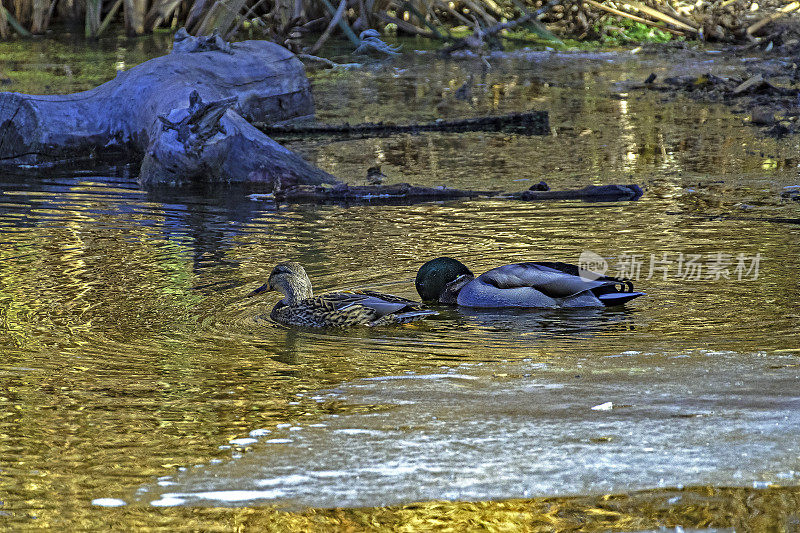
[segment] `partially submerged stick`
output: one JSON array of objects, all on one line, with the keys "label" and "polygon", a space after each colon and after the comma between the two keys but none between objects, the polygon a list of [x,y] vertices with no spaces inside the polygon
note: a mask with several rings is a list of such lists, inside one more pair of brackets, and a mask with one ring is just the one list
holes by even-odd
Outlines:
[{"label": "partially submerged stick", "polygon": [[512,200],[535,201],[560,200],[578,200],[591,202],[636,201],[644,194],[639,185],[613,185],[589,186],[575,190],[548,191],[532,190],[509,194],[504,194],[498,191],[456,189],[445,187],[421,187],[404,183],[388,185],[370,185],[358,186],[342,184],[332,186],[328,185],[312,186],[303,185],[286,187],[276,183],[271,194],[261,198],[290,203],[389,204],[405,204],[432,201],[454,200],[464,198],[500,198]]},{"label": "partially submerged stick", "polygon": [[490,131],[501,131],[529,135],[546,135],[550,133],[548,112],[544,111],[533,111],[529,112],[451,120],[440,120],[433,122],[401,125],[381,123],[300,126],[288,125],[273,125],[254,122],[255,126],[268,135],[280,138],[291,138],[315,136],[366,136],[373,137],[403,133],[443,132]]},{"label": "partially submerged stick", "polygon": [[528,201],[561,200],[608,201],[634,201],[639,199],[643,194],[642,188],[638,185],[634,184],[622,185],[615,184],[613,185],[603,185],[599,186],[591,185],[580,189],[572,190],[538,190],[534,189],[508,195],[507,197],[515,199]]}]

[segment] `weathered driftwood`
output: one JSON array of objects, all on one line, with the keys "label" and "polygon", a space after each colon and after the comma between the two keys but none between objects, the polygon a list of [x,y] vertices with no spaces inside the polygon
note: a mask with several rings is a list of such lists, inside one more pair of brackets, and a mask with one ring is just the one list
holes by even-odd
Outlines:
[{"label": "weathered driftwood", "polygon": [[315,184],[338,182],[333,176],[311,165],[252,126],[253,121],[272,123],[313,114],[313,102],[308,81],[301,62],[286,49],[267,41],[250,41],[220,46],[217,38],[192,38],[179,31],[173,53],[153,59],[120,74],[114,79],[94,89],[77,94],[40,96],[0,92],[0,167],[45,166],[98,154],[136,154],[143,159],[140,175],[141,183],[182,183],[199,181],[234,182],[274,182]]},{"label": "weathered driftwood", "polygon": [[[496,197],[500,192],[412,186],[408,184],[349,186],[305,161],[258,130],[251,122],[269,124],[314,114],[310,88],[301,63],[291,52],[271,42],[257,41],[227,44],[216,36],[195,39],[180,31],[172,54],[151,60],[118,75],[115,79],[92,90],[71,95],[39,96],[0,92],[0,167],[40,167],[100,154],[137,154],[142,160],[139,180],[144,184],[257,184],[279,202],[402,203],[473,197]],[[547,114],[537,112],[501,117],[485,117],[455,124],[411,125],[405,131],[414,131],[515,128],[539,134],[547,132]],[[548,191],[542,182],[536,189],[503,197],[524,200],[567,199],[596,200],[636,200],[642,192],[636,185],[591,187],[574,191]],[[380,124],[360,128],[375,132],[388,127]]]}]

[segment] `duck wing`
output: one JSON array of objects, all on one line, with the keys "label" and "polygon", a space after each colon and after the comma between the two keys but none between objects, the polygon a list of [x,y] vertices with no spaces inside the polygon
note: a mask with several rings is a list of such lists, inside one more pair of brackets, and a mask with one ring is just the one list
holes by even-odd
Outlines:
[{"label": "duck wing", "polygon": [[367,299],[360,305],[365,305],[373,307],[377,305],[383,309],[387,309],[391,306],[396,306],[403,305],[403,307],[383,315],[371,325],[380,325],[386,323],[406,323],[418,320],[433,315],[438,315],[438,312],[425,308],[421,303],[405,298],[389,294],[362,289],[354,292],[364,295]]},{"label": "duck wing", "polygon": [[544,270],[551,270],[561,272],[568,275],[580,277],[583,274],[588,273],[592,274],[592,278],[601,281],[608,281],[623,282],[623,279],[611,276],[607,276],[584,269],[574,264],[559,262],[524,262],[519,265],[529,265]]},{"label": "duck wing", "polygon": [[551,298],[565,298],[585,291],[590,290],[620,282],[616,280],[591,280],[583,278],[578,275],[578,267],[564,263],[541,263],[528,262],[505,265],[489,270],[477,279],[499,289],[533,288]]},{"label": "duck wing", "polygon": [[357,291],[348,291],[328,293],[321,295],[316,298],[325,306],[342,312],[355,306],[361,306],[373,310],[376,314],[376,318],[382,316],[400,311],[411,305],[415,305],[413,301],[408,300],[390,295],[386,295],[371,291]]},{"label": "duck wing", "polygon": [[319,302],[319,305],[332,310],[337,315],[355,320],[370,325],[377,325],[395,322],[408,322],[439,313],[426,309],[419,303],[412,300],[397,296],[369,290],[356,290],[323,294],[313,299]]}]

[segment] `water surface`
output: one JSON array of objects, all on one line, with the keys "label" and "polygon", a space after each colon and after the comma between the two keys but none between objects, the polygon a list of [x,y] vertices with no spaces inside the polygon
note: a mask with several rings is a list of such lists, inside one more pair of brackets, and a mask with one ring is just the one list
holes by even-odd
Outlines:
[{"label": "water surface", "polygon": [[[784,187],[797,185],[797,139],[768,139],[724,107],[625,91],[623,82],[687,67],[621,54],[530,54],[495,59],[488,73],[475,60],[442,61],[420,54],[350,72],[313,75],[319,118],[326,121],[417,121],[534,109],[549,110],[553,135],[540,137],[479,133],[291,143],[314,162],[356,184],[378,162],[390,181],[519,191],[543,179],[556,189],[599,183],[641,183],[647,192],[639,202],[599,204],[575,202],[524,203],[482,199],[404,206],[279,206],[234,189],[141,191],[127,167],[0,178],[0,461],[1,512],[8,528],[99,526],[113,519],[127,527],[215,529],[269,518],[297,528],[409,523],[434,524],[438,515],[512,525],[505,504],[543,527],[541,501],[609,526],[589,510],[616,501],[619,530],[673,525],[722,527],[790,524],[800,453],[797,428],[798,330],[798,203],[780,199]],[[612,269],[639,264],[637,287],[648,293],[622,309],[506,313],[443,309],[436,319],[396,328],[313,331],[285,329],[265,318],[275,298],[244,299],[281,259],[303,262],[317,290],[366,286],[414,298],[413,277],[423,261],[444,254],[460,258],[477,273],[503,262],[537,259],[575,262],[587,250],[601,255]],[[236,509],[195,511],[195,506],[259,507],[258,518]],[[468,102],[452,96],[472,73],[474,85]],[[303,511],[308,507],[367,507],[360,511]],[[741,65],[711,62],[702,66],[734,73]],[[100,61],[113,77],[114,53],[103,53]],[[448,499],[397,510],[382,506]],[[19,69],[34,68],[37,57],[20,59]],[[274,516],[273,506],[300,512]],[[762,512],[747,506],[763,499]]]}]

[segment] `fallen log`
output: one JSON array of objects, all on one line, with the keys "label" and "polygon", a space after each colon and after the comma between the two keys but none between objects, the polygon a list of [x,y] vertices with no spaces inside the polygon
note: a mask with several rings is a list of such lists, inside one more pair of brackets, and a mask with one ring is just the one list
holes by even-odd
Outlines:
[{"label": "fallen log", "polygon": [[[264,40],[228,44],[216,36],[194,38],[179,30],[172,54],[145,62],[97,88],[77,94],[36,96],[17,93],[0,93],[0,168],[38,168],[104,155],[142,158],[139,181],[148,186],[183,184],[253,184],[277,202],[402,203],[444,200],[468,197],[499,197],[499,191],[479,191],[432,187],[418,187],[407,184],[350,186],[308,163],[264,134],[250,123],[272,124],[294,118],[314,115],[309,83],[299,60],[286,49]],[[410,131],[469,128],[501,129],[507,127],[547,133],[547,113],[535,112],[501,117],[485,117],[455,124],[412,125]],[[639,187],[613,185],[569,191],[527,191],[502,197],[523,200],[568,199],[597,200],[635,200],[642,194]],[[387,126],[375,125],[377,131]]]},{"label": "fallen log", "polygon": [[255,41],[228,44],[217,37],[194,38],[179,30],[173,52],[120,73],[116,78],[89,91],[68,95],[29,95],[17,93],[0,93],[0,168],[43,168],[82,158],[101,156],[142,158],[139,180],[142,184],[208,182],[273,182],[276,178],[286,183],[337,183],[336,178],[312,165],[268,137],[249,123],[254,121],[270,123],[314,115],[313,100],[303,66],[291,52],[271,42]]},{"label": "fallen log", "polygon": [[540,184],[531,189],[518,193],[507,195],[508,198],[527,201],[558,200],[608,201],[636,201],[644,194],[642,188],[637,184],[621,185],[615,184],[598,186],[592,185],[580,189],[555,191],[549,190],[541,190]]},{"label": "fallen log", "polygon": [[548,187],[543,181],[530,190],[509,194],[498,191],[457,189],[442,186],[438,187],[421,187],[405,183],[385,185],[374,185],[354,186],[341,183],[336,185],[285,185],[275,181],[271,193],[250,195],[253,199],[273,201],[277,203],[328,203],[344,205],[366,204],[395,205],[403,205],[428,201],[440,201],[467,198],[493,198],[530,201],[537,200],[625,201],[634,201],[639,199],[644,191],[637,185],[614,185],[588,186],[581,189],[554,191],[541,189]]},{"label": "fallen log", "polygon": [[356,137],[377,137],[408,133],[414,134],[426,132],[461,132],[486,131],[512,133],[524,135],[546,135],[550,133],[548,111],[531,111],[527,112],[452,120],[439,120],[432,122],[408,124],[372,123],[306,126],[253,123],[259,130],[273,138],[286,139],[317,136]]},{"label": "fallen log", "polygon": [[445,187],[423,187],[415,186],[405,183],[378,186],[374,185],[358,186],[347,185],[342,183],[334,186],[326,185],[315,186],[303,185],[297,185],[286,187],[276,185],[271,196],[278,202],[293,203],[328,203],[349,204],[364,203],[401,204],[474,197],[485,197],[498,195],[500,191],[483,191],[456,189]]}]

